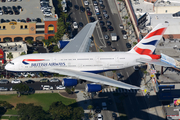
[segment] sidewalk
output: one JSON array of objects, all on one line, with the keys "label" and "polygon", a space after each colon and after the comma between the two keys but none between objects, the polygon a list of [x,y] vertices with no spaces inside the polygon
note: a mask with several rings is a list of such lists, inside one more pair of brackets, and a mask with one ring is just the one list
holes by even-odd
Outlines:
[{"label": "sidewalk", "polygon": [[[149,90],[145,93],[146,92],[142,92],[143,95],[147,105],[148,105],[148,110],[147,110],[149,114],[149,118],[152,120],[164,120],[166,117],[162,109],[161,103],[159,102],[158,97],[156,94],[155,90],[154,89],[154,85],[153,87],[152,81],[150,77],[150,75],[146,77],[146,80],[150,82],[148,82],[149,87],[147,89],[147,84],[146,86],[143,79],[141,82],[141,87],[145,87],[145,89]],[[127,30],[127,23],[130,22],[130,18],[129,18],[127,10],[124,3],[117,0],[114,0],[116,4],[120,19],[125,28],[125,29],[127,32],[129,36],[128,37],[129,42],[133,47],[134,45],[134,43],[138,41],[137,40],[135,32],[133,29],[132,25],[129,26]],[[127,20],[122,17],[127,16],[128,16],[128,19]],[[147,93],[148,91],[149,95]],[[130,33],[131,30],[131,35]]]},{"label": "sidewalk", "polygon": [[146,93],[145,91],[141,93],[144,95],[145,102],[147,103],[148,108],[149,118],[152,120],[164,120],[166,117],[161,104],[159,101],[158,97],[155,91],[155,86],[153,86],[152,80],[149,74],[148,76],[147,74],[146,79],[146,84],[147,84],[146,86],[143,79],[141,82],[141,87],[146,87],[144,88],[148,91]]}]

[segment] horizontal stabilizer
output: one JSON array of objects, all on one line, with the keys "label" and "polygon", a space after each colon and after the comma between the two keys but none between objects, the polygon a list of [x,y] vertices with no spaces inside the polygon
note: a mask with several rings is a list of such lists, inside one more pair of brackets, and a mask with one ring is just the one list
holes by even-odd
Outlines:
[{"label": "horizontal stabilizer", "polygon": [[137,62],[146,63],[157,65],[167,67],[175,67],[165,62],[161,61],[161,59],[156,60],[158,59],[147,59],[141,58],[136,60]]}]

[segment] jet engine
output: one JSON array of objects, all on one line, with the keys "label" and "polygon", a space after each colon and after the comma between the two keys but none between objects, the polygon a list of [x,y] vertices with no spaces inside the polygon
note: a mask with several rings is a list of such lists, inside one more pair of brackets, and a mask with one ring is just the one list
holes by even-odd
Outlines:
[{"label": "jet engine", "polygon": [[62,40],[58,42],[57,45],[60,49],[63,49],[70,41],[69,40],[67,41],[63,40],[62,42]]},{"label": "jet engine", "polygon": [[67,87],[72,86],[76,86],[78,84],[78,80],[76,79],[68,78],[64,78],[62,82],[62,85]]},{"label": "jet engine", "polygon": [[85,88],[85,91],[88,92],[97,92],[101,90],[102,90],[102,89],[101,85],[95,84],[87,84]]}]

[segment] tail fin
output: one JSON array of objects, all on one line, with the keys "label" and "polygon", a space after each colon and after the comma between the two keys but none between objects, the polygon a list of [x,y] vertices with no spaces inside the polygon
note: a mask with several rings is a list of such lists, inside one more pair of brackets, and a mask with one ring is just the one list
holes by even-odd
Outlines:
[{"label": "tail fin", "polygon": [[166,23],[161,23],[159,24],[142,39],[137,45],[132,48],[129,52],[133,53],[137,53],[143,55],[149,55],[153,53],[155,49],[163,35],[168,26],[169,25],[167,21],[164,22]]}]

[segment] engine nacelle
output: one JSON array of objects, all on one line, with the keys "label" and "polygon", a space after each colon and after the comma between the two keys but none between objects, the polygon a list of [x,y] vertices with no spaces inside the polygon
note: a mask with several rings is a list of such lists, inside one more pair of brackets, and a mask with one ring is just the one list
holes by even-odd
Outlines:
[{"label": "engine nacelle", "polygon": [[97,92],[101,90],[102,90],[102,86],[97,84],[87,84],[85,88],[86,92]]},{"label": "engine nacelle", "polygon": [[58,42],[57,45],[60,49],[62,49],[71,41],[62,41],[62,40]]},{"label": "engine nacelle", "polygon": [[72,86],[76,86],[78,84],[78,80],[76,79],[68,78],[64,78],[62,82],[62,85],[67,87]]}]

